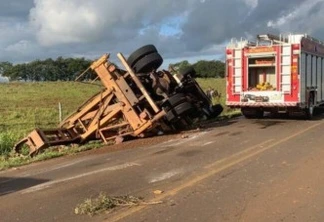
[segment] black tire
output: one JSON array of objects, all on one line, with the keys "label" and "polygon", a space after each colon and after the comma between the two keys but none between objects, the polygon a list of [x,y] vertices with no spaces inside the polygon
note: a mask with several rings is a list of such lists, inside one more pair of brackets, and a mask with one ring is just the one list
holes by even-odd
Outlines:
[{"label": "black tire", "polygon": [[173,112],[173,110],[171,110],[167,112],[165,118],[166,116],[167,121],[170,122],[174,122],[179,119],[177,117]]},{"label": "black tire", "polygon": [[315,107],[314,102],[314,96],[310,95],[308,103],[308,107],[305,112],[306,114],[306,119],[311,120],[312,118],[313,120]]},{"label": "black tire", "polygon": [[196,72],[194,68],[191,66],[190,66],[186,68],[179,73],[185,77],[187,77],[189,75],[194,78],[196,76]]},{"label": "black tire", "polygon": [[241,111],[244,116],[248,119],[256,118],[257,119],[263,118],[264,114],[264,111],[262,109],[256,108],[242,108]]},{"label": "black tire", "polygon": [[182,119],[183,119],[186,114],[190,115],[194,110],[195,109],[193,105],[189,102],[184,102],[176,106],[168,111],[167,110],[166,117],[167,121],[171,122],[173,123],[178,121]]},{"label": "black tire", "polygon": [[257,111],[256,109],[256,118],[263,118],[264,116],[264,111],[262,109],[258,109]]},{"label": "black tire", "polygon": [[215,118],[220,115],[223,111],[223,107],[219,104],[215,105],[211,107],[212,113],[212,118]]},{"label": "black tire", "polygon": [[179,116],[180,116],[187,113],[192,112],[194,110],[194,106],[189,102],[186,102],[182,103],[178,105],[174,108],[174,112]]},{"label": "black tire", "polygon": [[128,58],[127,62],[131,67],[139,60],[147,55],[158,52],[155,46],[153,45],[146,45],[142,47],[133,52]]},{"label": "black tire", "polygon": [[179,105],[179,104],[187,101],[187,99],[184,93],[178,93],[172,96],[164,102],[163,102],[161,106],[167,110],[168,110],[175,106]]},{"label": "black tire", "polygon": [[163,58],[157,53],[153,53],[146,56],[145,56],[136,62],[132,68],[134,69],[135,73],[148,73],[158,69],[162,64],[163,62]]}]

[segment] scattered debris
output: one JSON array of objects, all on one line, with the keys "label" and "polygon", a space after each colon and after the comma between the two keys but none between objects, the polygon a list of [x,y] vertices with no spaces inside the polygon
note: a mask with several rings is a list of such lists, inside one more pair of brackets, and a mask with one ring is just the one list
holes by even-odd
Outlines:
[{"label": "scattered debris", "polygon": [[159,195],[165,192],[161,190],[155,190],[153,193],[157,195]]},{"label": "scattered debris", "polygon": [[182,135],[181,137],[182,139],[189,138],[189,135]]},{"label": "scattered debris", "polygon": [[112,197],[108,196],[104,193],[100,193],[98,197],[85,199],[83,203],[77,205],[75,209],[74,208],[74,213],[78,215],[86,215],[93,216],[102,212],[111,210],[117,207],[133,206],[142,205],[150,205],[161,204],[162,202],[163,201],[151,202],[145,202],[144,203],[143,198],[131,196],[125,195],[127,196],[120,196]]}]

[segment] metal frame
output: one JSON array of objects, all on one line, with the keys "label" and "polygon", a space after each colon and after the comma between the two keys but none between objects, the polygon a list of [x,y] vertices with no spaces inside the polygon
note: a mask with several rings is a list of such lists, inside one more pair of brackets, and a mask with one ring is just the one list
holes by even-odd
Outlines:
[{"label": "metal frame", "polygon": [[[78,108],[76,112],[73,113],[62,122],[57,129],[48,130],[36,129],[14,146],[14,151],[19,152],[25,144],[28,146],[30,155],[34,155],[50,146],[63,145],[74,143],[82,143],[94,139],[101,139],[106,143],[116,138],[130,135],[135,137],[151,130],[160,119],[165,116],[165,111],[159,108],[152,99],[136,75],[127,63],[123,55],[119,52],[118,57],[125,68],[126,72],[117,68],[114,64],[109,61],[109,55],[105,54],[89,67],[97,74],[97,78],[101,80],[104,90],[95,95]],[[136,89],[136,93],[130,86],[130,81]]]}]

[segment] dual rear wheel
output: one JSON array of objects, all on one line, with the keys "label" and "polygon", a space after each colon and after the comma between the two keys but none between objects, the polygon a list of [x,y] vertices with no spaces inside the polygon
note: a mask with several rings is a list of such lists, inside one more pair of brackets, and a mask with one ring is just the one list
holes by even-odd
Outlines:
[{"label": "dual rear wheel", "polygon": [[127,62],[131,68],[136,72],[134,73],[149,73],[153,71],[153,70],[157,70],[162,64],[163,63],[163,59],[159,53],[154,45],[147,45],[138,49],[131,54],[127,60]]}]

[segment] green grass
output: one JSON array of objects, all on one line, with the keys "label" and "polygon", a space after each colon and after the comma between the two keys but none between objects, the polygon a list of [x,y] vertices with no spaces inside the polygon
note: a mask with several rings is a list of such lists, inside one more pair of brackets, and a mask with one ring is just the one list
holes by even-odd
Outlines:
[{"label": "green grass", "polygon": [[[12,156],[11,150],[14,144],[31,132],[35,128],[55,128],[59,123],[59,113],[58,108],[60,103],[62,107],[63,115],[63,119],[69,114],[73,112],[85,101],[90,97],[101,90],[101,87],[94,85],[72,82],[43,82],[31,83],[16,82],[12,83],[0,83],[0,90],[1,93],[0,100],[0,170],[21,164],[26,164],[32,162],[63,155],[72,152],[78,152],[85,149],[91,149],[94,145],[87,145],[74,149],[70,149],[73,151],[57,151],[49,150],[33,159],[26,157]],[[213,104],[219,103],[223,105],[224,109],[223,116],[232,115],[235,111],[225,107],[225,79],[196,79],[205,92],[210,87],[218,90],[222,95],[220,99],[214,99]],[[97,143],[95,146],[99,146]]]},{"label": "green grass", "polygon": [[[62,107],[63,118],[78,108],[84,101],[97,92],[102,89],[98,86],[81,83],[71,82],[42,82],[32,83],[15,82],[11,83],[0,83],[0,90],[1,93],[0,100],[0,169],[3,169],[28,163],[33,160],[12,155],[11,151],[14,144],[24,137],[35,128],[55,128],[59,123],[59,102]],[[46,152],[45,156],[37,157],[40,160],[57,156],[62,154],[54,154],[51,152]]]},{"label": "green grass", "polygon": [[219,91],[218,92],[222,95],[221,96],[220,98],[214,98],[213,100],[213,104],[217,104],[218,103],[222,105],[224,109],[223,114],[222,112],[221,117],[230,117],[239,113],[241,113],[236,109],[232,109],[228,107],[227,108],[225,104],[226,100],[226,83],[225,79],[221,78],[200,78],[196,80],[205,92],[208,88],[212,88]]},{"label": "green grass", "polygon": [[86,84],[71,82],[47,82],[45,83],[4,83],[0,84],[0,91],[2,96],[0,96],[0,128],[1,132],[14,130],[15,132],[20,131],[24,133],[31,131],[34,127],[44,127],[48,128],[57,126],[59,122],[59,114],[58,107],[60,102],[62,106],[63,117],[72,112],[88,98],[96,92],[100,91],[100,88],[97,86]]}]

